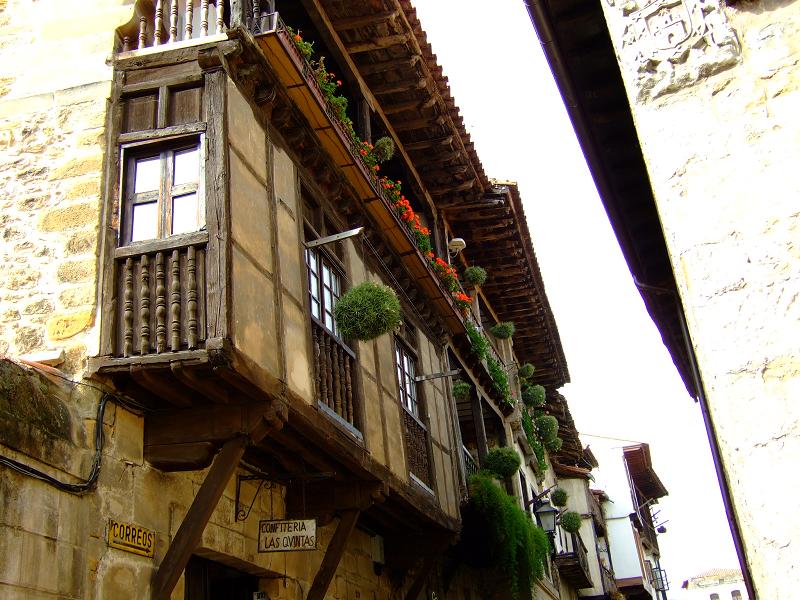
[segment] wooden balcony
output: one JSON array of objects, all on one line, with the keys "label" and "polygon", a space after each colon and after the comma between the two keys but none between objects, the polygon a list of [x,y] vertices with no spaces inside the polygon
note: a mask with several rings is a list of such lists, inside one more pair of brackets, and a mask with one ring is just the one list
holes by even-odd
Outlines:
[{"label": "wooden balcony", "polygon": [[396,214],[376,175],[363,162],[355,142],[336,116],[319,87],[311,67],[298,51],[278,13],[262,17],[255,38],[260,49],[293,101],[311,126],[324,148],[355,190],[366,212],[427,298],[432,307],[453,334],[464,333],[463,318],[450,293],[444,288],[429,262],[418,249],[409,230]]},{"label": "wooden balcony", "polygon": [[559,528],[558,538],[559,542],[559,548],[554,556],[554,562],[561,577],[565,579],[576,589],[589,588],[593,587],[588,563],[587,550],[579,534],[565,532]]},{"label": "wooden balcony", "polygon": [[363,439],[357,419],[358,411],[356,406],[355,381],[357,371],[355,354],[346,344],[334,336],[318,322],[312,318],[313,357],[315,376],[314,382],[316,397],[327,414],[344,426],[359,439]]}]

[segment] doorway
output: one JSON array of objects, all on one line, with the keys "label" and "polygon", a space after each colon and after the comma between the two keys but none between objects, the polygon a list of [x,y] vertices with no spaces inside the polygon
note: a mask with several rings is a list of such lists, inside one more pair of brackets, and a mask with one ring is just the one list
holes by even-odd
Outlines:
[{"label": "doorway", "polygon": [[259,578],[255,576],[217,562],[197,556],[193,556],[187,565],[185,572],[185,600],[252,600],[254,593],[258,591]]}]

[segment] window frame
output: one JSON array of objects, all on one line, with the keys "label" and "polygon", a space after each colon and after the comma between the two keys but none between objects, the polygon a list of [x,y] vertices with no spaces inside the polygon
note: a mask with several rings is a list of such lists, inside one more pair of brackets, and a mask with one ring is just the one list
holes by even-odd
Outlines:
[{"label": "window frame", "polygon": [[[120,145],[120,200],[118,208],[119,229],[117,239],[118,248],[173,238],[206,230],[205,167],[206,142],[204,132],[195,133],[156,139],[149,139]],[[197,222],[198,226],[195,230],[176,233],[166,233],[172,229],[173,207],[175,199],[192,193],[196,194]],[[136,205],[148,204],[154,202],[157,206],[156,236],[133,241],[134,209]],[[195,148],[198,154],[197,171],[197,179],[193,182],[174,184],[174,170],[175,156],[181,152]],[[155,158],[159,161],[158,170],[158,188],[136,193],[135,188],[137,163],[148,158]]]},{"label": "window frame", "polygon": [[[421,401],[418,383],[416,379],[416,371],[417,355],[408,342],[399,335],[395,335],[394,353],[395,357],[395,372],[398,389],[398,400],[403,408],[424,425],[422,420]],[[410,373],[405,364],[410,364],[411,368]]]}]

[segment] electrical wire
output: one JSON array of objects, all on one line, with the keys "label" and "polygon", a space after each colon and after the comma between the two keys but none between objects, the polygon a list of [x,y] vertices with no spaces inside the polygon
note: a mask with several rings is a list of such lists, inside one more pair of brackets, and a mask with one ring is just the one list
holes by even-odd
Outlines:
[{"label": "electrical wire", "polygon": [[95,452],[88,478],[81,483],[73,484],[61,481],[35,468],[0,454],[0,463],[22,474],[44,482],[62,491],[74,494],[81,495],[94,489],[100,474],[102,450],[104,442],[103,423],[105,408],[108,402],[113,397],[109,394],[104,394],[98,406],[95,430]]}]

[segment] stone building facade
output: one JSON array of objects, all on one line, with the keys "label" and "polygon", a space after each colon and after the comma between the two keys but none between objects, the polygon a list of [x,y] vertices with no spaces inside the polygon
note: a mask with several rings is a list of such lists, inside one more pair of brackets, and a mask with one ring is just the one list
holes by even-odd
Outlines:
[{"label": "stone building facade", "polygon": [[[451,568],[470,469],[483,465],[489,445],[514,445],[525,459],[524,476],[504,486],[527,511],[554,481],[555,467],[575,465],[582,455],[565,399],[555,392],[569,377],[515,185],[487,179],[412,7],[407,1],[272,3],[101,0],[82,10],[53,1],[0,3],[0,207],[0,355],[0,594],[5,598],[251,598],[258,591],[270,598],[475,598],[475,573]],[[389,334],[349,345],[338,334],[331,315],[334,296],[365,281],[389,285],[400,298],[403,319]],[[557,417],[563,443],[548,453],[521,429],[519,365],[536,364],[532,382],[543,386],[542,409]],[[308,518],[316,520],[316,551],[264,553],[261,521]],[[452,264],[462,270],[473,259],[496,273],[466,300],[442,278]],[[380,166],[408,195],[394,200],[368,160],[372,146],[356,143],[356,130],[363,141],[392,137],[398,152]],[[574,587],[552,567],[539,589],[550,597],[577,597]],[[327,55],[341,82],[311,68],[302,36]],[[324,94],[324,83],[341,87],[353,102],[344,119]],[[488,334],[491,325],[516,319],[518,335],[513,343]],[[473,391],[460,405],[450,386],[455,368]],[[476,357],[466,333],[469,324],[487,341],[486,358]],[[322,250],[325,237],[364,228]]]},{"label": "stone building facade", "polygon": [[[798,304],[800,257],[797,251],[798,215],[796,199],[800,184],[796,172],[799,126],[794,114],[798,101],[799,5],[791,1],[762,2],[632,1],[605,0],[596,2],[554,2],[542,13],[531,12],[541,37],[553,32],[559,43],[551,62],[565,98],[578,101],[570,110],[606,208],[643,297],[689,389],[702,403],[723,494],[746,581],[761,598],[790,597],[794,586],[791,575],[797,554],[792,549],[800,522],[781,498],[791,498],[799,480],[790,465],[800,449],[799,413],[792,400],[798,389]],[[591,35],[599,46],[594,55],[595,74],[601,69],[605,83],[597,84],[565,50],[588,41]],[[558,12],[566,6],[580,4],[580,25],[568,34]]]}]

